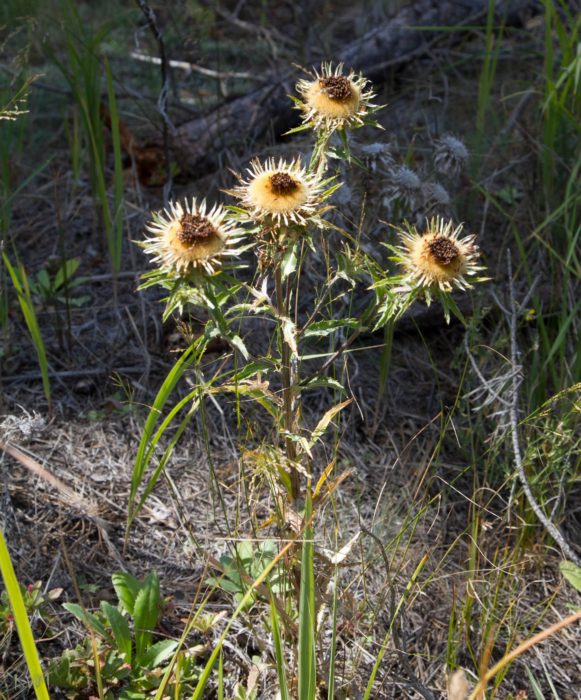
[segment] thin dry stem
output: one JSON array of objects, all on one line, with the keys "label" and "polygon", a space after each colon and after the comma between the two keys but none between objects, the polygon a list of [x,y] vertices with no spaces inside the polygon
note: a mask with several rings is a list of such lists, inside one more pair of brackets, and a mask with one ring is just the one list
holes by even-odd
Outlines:
[{"label": "thin dry stem", "polygon": [[581,619],[581,610],[578,610],[560,621],[523,642],[507,654],[488,671],[483,676],[469,698],[469,700],[480,700],[483,696],[484,692],[489,681],[500,671],[507,665],[534,646],[566,627]]},{"label": "thin dry stem", "polygon": [[516,470],[528,502],[535,514],[546,530],[559,546],[566,557],[581,566],[581,560],[567,542],[559,529],[544,512],[531,490],[524,468],[519,438],[518,423],[519,388],[522,381],[522,369],[518,363],[519,355],[517,340],[517,323],[518,315],[516,306],[514,285],[512,271],[510,251],[508,251],[508,271],[510,290],[510,303],[509,314],[511,353],[511,361],[513,368],[520,370],[514,371],[512,378],[512,388],[509,414],[511,427],[513,452]]},{"label": "thin dry stem", "polygon": [[[300,475],[295,466],[297,455],[296,446],[290,435],[294,430],[296,422],[295,418],[296,410],[295,402],[293,398],[293,380],[291,366],[291,349],[281,332],[281,374],[284,420],[284,428],[287,433],[285,440],[286,455],[290,469],[291,489],[291,500],[296,501],[300,496]],[[288,314],[288,299],[283,290],[282,273],[279,264],[275,271],[276,300],[279,319],[285,318]]]}]

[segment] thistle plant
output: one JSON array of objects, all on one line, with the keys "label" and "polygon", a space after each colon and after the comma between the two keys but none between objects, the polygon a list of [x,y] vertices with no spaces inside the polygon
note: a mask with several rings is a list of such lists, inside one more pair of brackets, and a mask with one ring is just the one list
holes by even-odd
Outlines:
[{"label": "thistle plant", "polygon": [[[149,237],[141,244],[156,267],[145,275],[143,288],[157,283],[167,290],[165,318],[172,312],[186,313],[192,307],[203,307],[209,317],[203,336],[194,340],[164,385],[153,410],[159,413],[184,369],[199,362],[209,340],[219,335],[231,345],[233,361],[231,369],[224,370],[226,360],[211,380],[206,380],[198,366],[195,387],[179,405],[191,404],[190,417],[208,397],[225,392],[257,402],[268,413],[274,428],[274,439],[261,450],[241,448],[241,465],[253,461],[269,473],[268,483],[274,492],[279,532],[303,535],[299,616],[299,662],[307,670],[300,697],[310,697],[315,671],[314,635],[313,516],[314,491],[320,499],[325,489],[330,492],[343,479],[332,477],[332,468],[320,469],[315,448],[334,418],[351,402],[344,387],[328,372],[366,328],[380,329],[401,317],[416,300],[441,300],[447,320],[451,313],[461,316],[450,292],[467,289],[480,278],[479,251],[474,235],[461,236],[462,226],[440,218],[431,219],[424,232],[409,224],[396,229],[400,245],[384,244],[385,256],[381,259],[363,250],[356,235],[339,227],[332,215],[331,197],[342,185],[328,164],[350,159],[349,142],[353,130],[366,126],[378,126],[371,116],[380,108],[370,102],[374,96],[365,77],[325,64],[296,85],[299,97],[293,99],[302,115],[302,124],[290,133],[311,131],[314,142],[310,158],[252,160],[245,174],[238,175],[238,183],[225,193],[238,200],[229,206],[171,202],[167,210],[154,215],[148,227]],[[165,427],[178,417],[173,409],[156,432],[157,415],[151,414],[142,442],[130,492],[130,524],[165,466],[170,452],[165,452],[138,502],[137,491]],[[339,398],[311,428],[304,417],[304,395],[313,386],[326,388]],[[240,337],[241,320],[255,315],[263,319],[270,350],[256,350],[246,338]],[[332,300],[349,294],[364,299],[364,307],[353,317],[332,312]],[[325,261],[326,281],[311,300],[307,268]],[[307,360],[309,343],[321,338],[335,338],[327,357],[319,355],[318,366]],[[313,479],[318,472],[323,472],[314,490]],[[254,277],[242,269],[249,266],[255,269]],[[302,628],[304,614],[312,623]],[[187,423],[185,418],[178,431],[178,438]],[[250,250],[256,262],[249,264]]]}]

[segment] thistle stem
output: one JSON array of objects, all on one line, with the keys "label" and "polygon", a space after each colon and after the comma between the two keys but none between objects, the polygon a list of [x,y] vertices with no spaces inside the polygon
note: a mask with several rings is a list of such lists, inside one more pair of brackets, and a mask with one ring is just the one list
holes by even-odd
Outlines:
[{"label": "thistle stem", "polygon": [[296,368],[294,372],[291,360],[292,350],[282,331],[282,320],[288,316],[289,308],[289,295],[284,293],[281,268],[278,264],[275,270],[276,299],[279,322],[281,345],[281,374],[284,430],[287,434],[285,438],[285,450],[290,470],[291,490],[291,498],[294,502],[299,498],[301,489],[299,472],[295,467],[297,456],[296,444],[288,434],[296,432],[297,404],[293,395],[293,389],[298,383]]}]

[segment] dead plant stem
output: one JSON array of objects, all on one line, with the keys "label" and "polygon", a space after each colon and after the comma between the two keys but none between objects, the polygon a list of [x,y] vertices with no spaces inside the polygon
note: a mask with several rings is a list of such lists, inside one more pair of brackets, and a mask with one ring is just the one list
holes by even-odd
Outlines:
[{"label": "dead plant stem", "polygon": [[489,670],[483,676],[469,698],[469,700],[480,700],[483,696],[484,692],[489,681],[508,664],[534,646],[566,627],[581,619],[581,610],[578,610],[546,629],[538,633],[520,644],[505,656]]},{"label": "dead plant stem", "polygon": [[297,457],[296,445],[290,436],[295,432],[296,422],[296,403],[293,396],[293,385],[297,382],[297,377],[293,375],[291,360],[292,350],[282,331],[282,323],[288,316],[290,295],[283,289],[282,272],[281,268],[278,264],[275,270],[276,304],[281,330],[280,336],[281,348],[281,374],[283,409],[285,437],[285,450],[290,470],[291,488],[291,497],[294,502],[300,497],[300,472],[295,468]]},{"label": "dead plant stem", "polygon": [[518,364],[519,354],[517,339],[517,324],[518,314],[516,304],[510,252],[508,250],[508,271],[510,295],[509,321],[510,329],[511,362],[513,370],[520,369],[512,372],[512,390],[510,398],[510,417],[513,452],[516,470],[526,498],[533,511],[546,530],[561,549],[565,556],[578,565],[581,565],[581,560],[569,545],[559,529],[544,512],[534,496],[528,481],[524,468],[518,430],[519,422],[518,414],[519,394],[519,388],[522,381],[522,373]]}]

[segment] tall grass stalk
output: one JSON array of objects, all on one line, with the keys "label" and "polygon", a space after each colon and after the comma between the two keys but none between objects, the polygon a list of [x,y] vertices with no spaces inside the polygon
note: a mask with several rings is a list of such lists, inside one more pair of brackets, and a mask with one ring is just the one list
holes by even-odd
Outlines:
[{"label": "tall grass stalk", "polygon": [[486,24],[484,59],[479,79],[478,92],[478,100],[476,120],[476,124],[477,132],[482,136],[484,135],[487,119],[490,109],[490,103],[497,67],[502,29],[500,29],[497,37],[495,29],[495,14],[496,4],[495,0],[489,0]]},{"label": "tall grass stalk", "polygon": [[290,696],[288,686],[286,672],[286,661],[279,623],[279,615],[272,594],[270,606],[271,614],[271,623],[273,638],[276,665],[279,684],[280,700],[290,700]]},{"label": "tall grass stalk", "polygon": [[517,658],[530,649],[563,629],[581,620],[581,610],[577,610],[553,625],[521,643],[511,651],[503,656],[494,666],[482,674],[478,684],[470,695],[469,700],[480,700],[484,697],[484,693],[489,682],[493,678]]},{"label": "tall grass stalk", "polygon": [[316,697],[316,687],[317,675],[315,638],[316,626],[315,593],[314,562],[314,531],[312,523],[313,513],[311,488],[309,482],[307,489],[304,518],[306,524],[302,546],[300,592],[299,615],[298,664],[298,700],[310,700]]},{"label": "tall grass stalk", "polygon": [[17,268],[13,267],[5,253],[3,253],[2,258],[11,278],[14,287],[17,293],[18,299],[24,318],[27,327],[36,352],[42,377],[43,390],[48,404],[49,412],[52,411],[51,388],[49,374],[49,368],[45,346],[38,321],[27,275],[24,266],[20,263]]},{"label": "tall grass stalk", "polygon": [[[65,24],[65,37],[68,59],[67,64],[53,55],[53,61],[69,84],[81,117],[85,140],[89,149],[90,178],[95,201],[98,205],[105,234],[106,246],[110,257],[114,280],[120,270],[123,235],[123,179],[118,114],[112,76],[108,62],[104,64],[114,159],[113,186],[113,202],[109,203],[104,132],[105,125],[103,103],[101,95],[103,67],[100,60],[100,46],[110,29],[105,27],[94,33],[87,29],[79,15],[76,5],[69,0],[63,0],[63,16]],[[116,282],[113,291],[116,296]],[[76,150],[76,140],[72,144]]]},{"label": "tall grass stalk", "polygon": [[394,613],[391,618],[388,630],[382,642],[371,672],[362,700],[370,700],[372,697],[373,688],[378,671],[386,651],[389,639],[392,635],[394,627],[398,622],[398,616],[405,602],[413,589],[418,578],[428,559],[428,555],[425,555],[419,562],[410,579],[403,594],[401,595]]},{"label": "tall grass stalk", "polygon": [[36,697],[40,700],[50,700],[33,633],[30,624],[18,581],[15,573],[3,532],[0,528],[0,569],[14,618],[14,620]]}]

